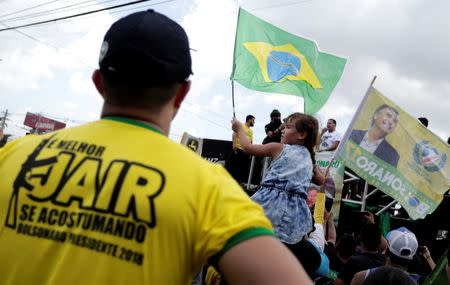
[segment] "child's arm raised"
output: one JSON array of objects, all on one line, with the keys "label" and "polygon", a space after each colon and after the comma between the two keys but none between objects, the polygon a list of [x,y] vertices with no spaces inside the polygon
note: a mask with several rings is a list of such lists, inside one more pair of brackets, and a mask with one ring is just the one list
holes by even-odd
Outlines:
[{"label": "child's arm raised", "polygon": [[239,138],[243,151],[248,154],[258,156],[270,156],[275,159],[281,152],[284,146],[280,143],[270,143],[262,145],[258,144],[252,144],[249,140],[245,134],[244,129],[241,122],[234,118],[232,121],[232,128],[234,132],[236,132],[238,138]]}]

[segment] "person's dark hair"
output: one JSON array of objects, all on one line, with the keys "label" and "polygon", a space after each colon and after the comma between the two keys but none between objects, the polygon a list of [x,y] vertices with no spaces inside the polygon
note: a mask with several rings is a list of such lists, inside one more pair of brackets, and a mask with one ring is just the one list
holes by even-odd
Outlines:
[{"label": "person's dark hair", "polygon": [[428,119],[424,117],[419,117],[418,120],[426,127],[428,127]]},{"label": "person's dark hair", "polygon": [[166,84],[162,86],[146,87],[140,87],[132,84],[122,83],[118,83],[108,76],[103,74],[102,71],[103,83],[106,95],[104,100],[109,104],[114,106],[133,107],[142,107],[148,109],[158,109],[173,98],[176,94],[176,91],[179,86],[179,83]]},{"label": "person's dark hair", "polygon": [[387,266],[383,266],[373,270],[364,280],[363,285],[377,285],[381,284],[386,285],[413,285],[417,284],[408,274],[399,269],[393,267]]},{"label": "person's dark hair", "polygon": [[386,253],[387,256],[389,257],[391,264],[407,268],[409,265],[411,261],[411,260],[403,258],[400,257],[394,254],[387,248]]},{"label": "person's dark hair", "polygon": [[270,117],[270,118],[277,117],[281,117],[281,114],[279,110],[275,109],[271,112]]},{"label": "person's dark hair", "polygon": [[447,141],[447,145],[448,143],[450,146],[450,137],[448,137]]},{"label": "person's dark hair", "polygon": [[298,132],[306,132],[307,134],[303,146],[307,148],[310,153],[313,165],[316,163],[315,158],[314,146],[317,144],[318,134],[318,122],[316,118],[310,115],[305,114],[297,112],[288,116],[288,121],[295,122],[295,127]]},{"label": "person's dark hair", "polygon": [[398,111],[394,108],[393,107],[386,104],[382,104],[384,105],[379,106],[375,111],[372,118],[371,126],[373,126],[375,121],[375,115],[379,113],[380,112],[385,109],[389,109],[393,111],[397,116],[399,115]]},{"label": "person's dark hair", "polygon": [[336,125],[337,125],[336,120],[331,118],[328,120],[330,120]]},{"label": "person's dark hair", "polygon": [[348,258],[356,254],[356,246],[357,246],[355,237],[351,234],[347,233],[345,233],[339,240],[336,245],[336,253],[339,253],[340,256],[344,258]]},{"label": "person's dark hair", "polygon": [[360,241],[365,248],[367,250],[371,251],[375,251],[377,250],[381,240],[381,232],[377,225],[373,224],[364,224],[361,229],[360,234]]},{"label": "person's dark hair", "polygon": [[247,122],[252,119],[254,119],[256,118],[252,115],[247,115],[246,118],[246,122]]}]

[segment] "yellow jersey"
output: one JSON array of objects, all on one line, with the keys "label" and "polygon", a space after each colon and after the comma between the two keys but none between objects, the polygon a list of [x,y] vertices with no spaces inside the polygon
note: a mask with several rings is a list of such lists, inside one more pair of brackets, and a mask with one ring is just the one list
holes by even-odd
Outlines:
[{"label": "yellow jersey", "polygon": [[[246,124],[243,124],[244,133],[249,140],[251,144],[253,141],[253,130],[249,128]],[[240,143],[240,139],[236,136],[236,138],[235,145],[237,149],[241,149],[242,151],[242,147]]]},{"label": "yellow jersey", "polygon": [[0,152],[0,274],[2,284],[188,284],[203,264],[216,263],[226,251],[241,241],[257,236],[273,234],[271,224],[264,215],[262,208],[252,201],[222,167],[207,162],[184,146],[176,144],[158,131],[141,122],[121,117],[106,117],[98,121],[74,128],[66,129],[40,136],[24,137],[7,144]]}]

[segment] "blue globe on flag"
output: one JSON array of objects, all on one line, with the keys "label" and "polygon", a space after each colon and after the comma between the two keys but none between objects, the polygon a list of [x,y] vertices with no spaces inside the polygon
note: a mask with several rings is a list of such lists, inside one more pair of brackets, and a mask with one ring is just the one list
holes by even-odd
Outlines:
[{"label": "blue globe on flag", "polygon": [[296,76],[300,71],[301,66],[301,62],[299,58],[291,53],[280,51],[271,51],[267,59],[267,72],[269,77],[271,81],[276,82],[280,81],[282,79],[286,76],[291,75]]}]

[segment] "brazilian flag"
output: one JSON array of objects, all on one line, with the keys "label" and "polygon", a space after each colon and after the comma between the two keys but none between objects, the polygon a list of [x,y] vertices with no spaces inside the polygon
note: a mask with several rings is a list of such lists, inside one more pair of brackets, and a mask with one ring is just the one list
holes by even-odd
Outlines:
[{"label": "brazilian flag", "polygon": [[313,41],[293,35],[274,26],[256,17],[240,8],[238,19],[234,55],[233,71],[231,78],[248,88],[258,91],[280,93],[304,97],[304,112],[310,114],[317,113],[326,102],[341,76],[347,60],[327,53],[320,52]]}]

